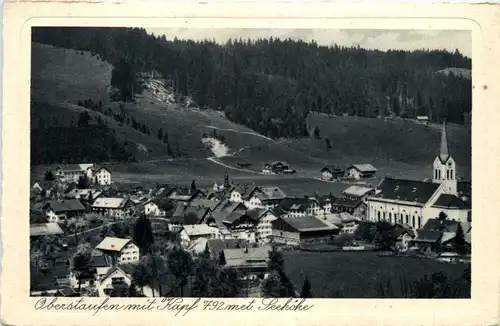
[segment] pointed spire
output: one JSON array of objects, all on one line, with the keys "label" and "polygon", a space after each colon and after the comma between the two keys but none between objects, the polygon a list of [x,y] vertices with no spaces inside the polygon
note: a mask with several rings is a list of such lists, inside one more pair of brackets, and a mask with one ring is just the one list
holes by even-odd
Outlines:
[{"label": "pointed spire", "polygon": [[446,130],[446,123],[444,120],[443,123],[441,138],[440,151],[440,152],[439,156],[441,161],[444,162],[449,158],[448,146]]}]

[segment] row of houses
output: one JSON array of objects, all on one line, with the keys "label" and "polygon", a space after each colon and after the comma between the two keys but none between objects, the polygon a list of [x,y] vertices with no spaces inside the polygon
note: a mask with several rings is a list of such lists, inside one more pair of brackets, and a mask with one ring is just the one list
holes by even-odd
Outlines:
[{"label": "row of houses", "polygon": [[322,180],[328,181],[344,179],[344,178],[357,180],[374,178],[376,176],[377,170],[373,165],[369,164],[353,164],[345,169],[335,165],[328,165],[320,170]]}]

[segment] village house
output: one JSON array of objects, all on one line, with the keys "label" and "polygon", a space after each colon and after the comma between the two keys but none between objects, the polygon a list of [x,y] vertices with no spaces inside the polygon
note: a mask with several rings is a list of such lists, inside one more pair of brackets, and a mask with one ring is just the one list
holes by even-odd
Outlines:
[{"label": "village house", "polygon": [[179,203],[176,208],[169,222],[169,226],[170,230],[178,232],[182,230],[182,226],[200,224],[202,223],[207,224],[210,222],[209,220],[213,213],[210,208],[198,207],[194,207],[183,203]]},{"label": "village house", "polygon": [[414,246],[421,252],[427,254],[438,254],[441,250],[441,240],[443,233],[440,231],[436,231],[419,229],[415,238],[410,241],[410,246]]},{"label": "village house", "polygon": [[243,203],[246,196],[249,190],[250,190],[247,185],[242,185],[244,186],[233,186],[228,192],[227,199],[231,202],[239,203]]},{"label": "village house", "polygon": [[390,231],[390,236],[395,243],[395,247],[398,251],[405,252],[409,250],[411,241],[415,239],[416,235],[415,231],[409,225],[405,224],[395,224]]},{"label": "village house", "polygon": [[213,200],[206,198],[208,199],[197,199],[193,200],[190,204],[190,206],[198,208],[210,208],[212,211],[216,209],[216,207],[222,202],[218,200]]},{"label": "village house", "polygon": [[35,239],[45,236],[57,236],[64,235],[64,231],[61,228],[58,223],[54,222],[49,222],[51,223],[42,223],[30,224],[30,238]]},{"label": "village house", "polygon": [[86,210],[85,206],[78,200],[74,199],[73,200],[69,199],[70,200],[49,201],[43,205],[42,209],[47,217],[49,222],[57,222],[83,214]]},{"label": "village house", "polygon": [[248,216],[249,216],[257,222],[255,237],[256,237],[256,242],[261,243],[265,243],[269,242],[272,232],[272,223],[276,218],[272,210],[268,209],[259,208],[255,208],[246,212]]},{"label": "village house", "polygon": [[193,242],[201,238],[210,239],[215,239],[220,238],[220,234],[218,228],[210,226],[206,224],[197,224],[193,225],[184,225],[180,231],[181,245],[186,248]]},{"label": "village house", "polygon": [[44,180],[40,181],[35,181],[31,189],[31,191],[37,195],[42,195],[45,197],[50,197],[56,186],[56,182],[54,181],[49,181]]},{"label": "village house", "polygon": [[276,207],[280,202],[286,198],[285,193],[278,187],[254,187],[254,189],[245,196],[244,201],[245,206],[249,209],[260,208],[270,209]]},{"label": "village house", "polygon": [[207,250],[210,255],[211,259],[219,260],[221,254],[224,249],[231,249],[244,248],[248,242],[244,239],[236,239],[230,238],[232,239],[208,239],[206,243],[206,248],[203,250]]},{"label": "village house", "polygon": [[406,223],[417,229],[422,227],[429,218],[435,218],[442,212],[451,220],[455,220],[460,222],[470,220],[471,207],[458,197],[455,162],[448,153],[445,124],[443,124],[440,153],[433,162],[433,175],[434,179],[430,182],[390,178],[386,177],[377,187],[375,195],[367,198],[368,206],[368,219],[372,221],[386,220],[390,223]]},{"label": "village house", "polygon": [[340,179],[344,177],[345,173],[344,169],[341,168],[337,166],[331,165],[327,165],[320,171],[321,173],[321,179],[327,181],[337,180]]},{"label": "village house", "polygon": [[370,164],[356,164],[349,166],[347,169],[347,176],[350,178],[357,180],[371,178],[375,177],[377,170],[377,169]]},{"label": "village house", "polygon": [[428,116],[417,116],[416,119],[419,123],[426,124],[428,124],[428,120],[429,120]]},{"label": "village house", "polygon": [[168,193],[167,198],[173,201],[188,203],[196,199],[202,199],[206,198],[206,195],[200,190],[198,189],[192,193],[190,189],[186,188],[180,188],[178,189],[171,189]]},{"label": "village house", "polygon": [[135,266],[128,264],[121,264],[111,267],[109,270],[99,281],[97,285],[97,289],[99,297],[113,296],[113,292],[117,291],[121,292],[128,291],[128,290],[132,283],[135,269]]},{"label": "village house", "polygon": [[312,197],[308,197],[304,198],[287,198],[282,201],[273,211],[276,216],[296,217],[300,217],[308,215],[317,216],[321,216],[325,214],[325,210],[317,199]]},{"label": "village house", "polygon": [[345,198],[353,200],[363,200],[366,202],[367,197],[375,194],[375,189],[370,187],[357,186],[355,185],[351,186],[343,191],[342,193],[344,197]]},{"label": "village house", "polygon": [[447,219],[433,218],[434,219],[429,219],[423,227],[422,230],[431,231],[437,231],[442,233],[440,241],[442,251],[454,251],[454,245],[456,240],[457,233],[459,228],[463,228],[462,229],[463,234],[466,245],[470,248],[471,223],[466,221],[462,222]]},{"label": "village house", "polygon": [[124,218],[129,216],[132,212],[133,205],[129,198],[104,198],[102,197],[95,200],[91,207],[93,211],[103,214],[107,215],[114,218]]},{"label": "village house", "polygon": [[75,188],[66,193],[65,197],[68,199],[75,199],[82,200],[87,202],[92,201],[92,202],[101,196],[102,196],[102,192],[100,190],[96,189],[81,189]]},{"label": "village house", "polygon": [[262,173],[267,174],[277,174],[290,173],[292,170],[287,163],[279,161],[276,161],[265,164],[262,170]]},{"label": "village house", "polygon": [[101,167],[94,171],[96,172],[93,171],[92,179],[93,183],[95,183],[99,185],[110,185],[112,181],[111,180],[111,172],[105,167]]},{"label": "village house", "polygon": [[92,176],[92,169],[96,165],[92,163],[86,163],[84,164],[77,164],[59,165],[56,170],[56,177],[63,182],[78,182],[80,178],[86,176],[90,179]]},{"label": "village house", "polygon": [[[246,240],[251,243],[256,243],[256,227],[258,223],[244,211],[240,210],[236,210],[229,213],[224,211],[220,212],[214,212],[213,217],[217,226],[224,226],[229,232],[231,238],[240,239]],[[219,227],[222,233],[223,228]],[[226,234],[223,238],[227,238]]]},{"label": "village house", "polygon": [[158,201],[153,199],[148,200],[142,204],[143,211],[146,216],[165,216],[165,211],[161,209],[160,205]]},{"label": "village house", "polygon": [[126,263],[131,263],[138,262],[140,258],[140,254],[139,249],[137,245],[133,243],[131,239],[120,238],[114,237],[107,237],[99,243],[95,248],[100,251],[108,257],[113,264]]},{"label": "village house", "polygon": [[264,279],[268,271],[269,252],[273,249],[270,246],[256,247],[255,248],[247,246],[243,248],[223,249],[221,257],[221,262],[223,266],[237,269],[242,275],[243,279],[251,280]]},{"label": "village house", "polygon": [[337,198],[332,204],[332,212],[339,213],[348,213],[358,217],[364,219],[366,215],[366,208],[367,206],[363,200],[364,199],[359,199],[347,198]]},{"label": "village house", "polygon": [[299,218],[289,217],[280,217],[272,222],[272,243],[295,246],[307,243],[317,243],[331,241],[339,232],[339,228],[333,224],[328,224],[316,217],[308,215]]}]

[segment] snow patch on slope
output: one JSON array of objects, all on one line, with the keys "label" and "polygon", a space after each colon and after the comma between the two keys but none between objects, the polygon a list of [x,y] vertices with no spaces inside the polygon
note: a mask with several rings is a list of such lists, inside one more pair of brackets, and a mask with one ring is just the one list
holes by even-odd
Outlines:
[{"label": "snow patch on slope", "polygon": [[219,140],[211,137],[201,138],[202,143],[211,150],[215,157],[219,158],[220,157],[228,156],[229,150],[229,148],[223,143]]}]

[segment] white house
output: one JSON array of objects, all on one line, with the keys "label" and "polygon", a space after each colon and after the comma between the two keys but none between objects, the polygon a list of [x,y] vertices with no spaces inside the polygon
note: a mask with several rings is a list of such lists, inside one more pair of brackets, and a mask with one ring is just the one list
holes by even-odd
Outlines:
[{"label": "white house", "polygon": [[131,239],[118,238],[114,237],[107,237],[98,245],[97,245],[96,249],[101,251],[104,254],[111,258],[111,259],[115,264],[124,263],[133,263],[138,262],[140,258],[140,254],[139,247],[133,243]]},{"label": "white house", "polygon": [[82,164],[77,164],[59,165],[56,170],[56,175],[61,181],[66,182],[78,182],[79,178],[86,175],[91,177],[91,169],[96,165],[93,163],[86,163]]},{"label": "white house", "polygon": [[377,187],[375,195],[367,198],[368,208],[368,219],[372,221],[385,220],[391,223],[405,223],[414,228],[421,228],[429,219],[438,217],[441,212],[445,213],[449,219],[461,222],[466,222],[471,211],[470,205],[458,197],[455,162],[448,153],[445,124],[443,125],[440,154],[435,158],[433,166],[433,182],[389,178],[385,178]]},{"label": "white house", "polygon": [[48,218],[48,222],[58,222],[65,219],[77,216],[83,214],[86,210],[85,206],[78,200],[74,199],[69,199],[67,200],[53,201],[49,201],[44,204],[42,208]]},{"label": "white house", "polygon": [[339,167],[331,165],[327,165],[320,171],[321,173],[321,178],[326,181],[330,181],[335,179],[339,179],[343,177],[345,173],[345,171]]},{"label": "white house", "polygon": [[272,210],[268,209],[256,208],[251,210],[247,211],[247,215],[248,215],[252,218],[258,222],[256,226],[255,234],[256,242],[261,243],[265,243],[269,242],[272,232],[272,226],[271,222],[278,218],[274,214]]},{"label": "white house", "polygon": [[105,198],[101,197],[101,198],[96,199],[92,205],[92,210],[98,212],[102,214],[106,214],[112,217],[119,218],[123,218],[129,216],[131,212],[132,207],[132,203],[129,198]]},{"label": "white house", "polygon": [[144,209],[144,214],[147,216],[165,216],[165,211],[161,209],[158,203],[154,200],[151,199],[142,204]]},{"label": "white house", "polygon": [[276,207],[282,200],[286,198],[285,193],[278,187],[254,187],[248,194],[243,197],[245,206],[249,209],[262,208],[266,209],[270,209]]},{"label": "white house", "polygon": [[279,206],[277,206],[275,211],[277,217],[281,216],[292,217],[302,217],[307,215],[316,216],[324,216],[326,212],[324,208],[316,198],[310,197],[312,198],[287,198],[281,202]]},{"label": "white house", "polygon": [[99,281],[96,286],[98,291],[99,297],[103,297],[108,296],[115,290],[119,288],[123,288],[128,289],[132,283],[134,270],[134,266],[127,264],[121,264],[112,267]]},{"label": "white house", "polygon": [[193,225],[184,225],[180,233],[181,243],[185,249],[189,246],[189,244],[196,240],[201,238],[210,239],[217,239],[221,238],[221,236],[218,228],[210,226],[206,224],[197,224]]},{"label": "white house", "polygon": [[111,183],[111,173],[107,168],[103,167],[101,167],[93,173],[93,180],[96,184],[103,185],[110,185]]},{"label": "white house", "polygon": [[229,191],[228,194],[228,198],[230,202],[243,202],[246,194],[247,194],[248,190],[248,187],[246,186],[240,186],[236,187],[232,187]]},{"label": "white house", "polygon": [[348,167],[347,172],[347,176],[350,178],[357,180],[365,178],[370,178],[375,176],[377,169],[370,164],[355,164]]}]

